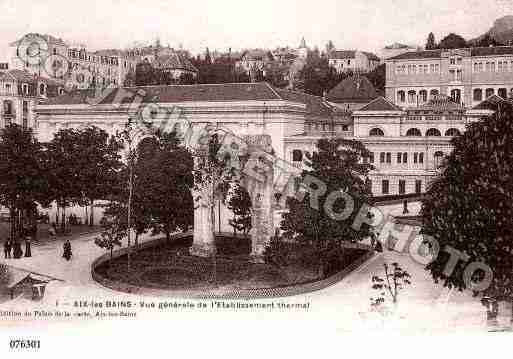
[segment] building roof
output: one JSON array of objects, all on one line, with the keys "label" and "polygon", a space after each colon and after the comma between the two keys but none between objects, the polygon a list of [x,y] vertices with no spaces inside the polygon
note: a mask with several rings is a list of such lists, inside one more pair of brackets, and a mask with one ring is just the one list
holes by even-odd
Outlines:
[{"label": "building roof", "polygon": [[413,108],[410,110],[431,111],[461,111],[465,110],[464,105],[453,101],[450,97],[442,94],[438,94],[433,96],[427,103],[418,107]]},{"label": "building roof", "polygon": [[414,46],[406,45],[407,44],[397,43],[397,42],[390,45],[386,46],[383,48],[387,50],[396,49],[402,49],[415,48]]},{"label": "building roof", "polygon": [[306,105],[306,109],[308,114],[321,117],[330,117],[334,110],[322,97],[311,95],[305,93],[299,92],[280,89],[275,88],[275,90],[282,99],[289,101],[302,103]]},{"label": "building roof", "polygon": [[[470,50],[471,57],[487,56],[513,55],[513,46],[494,46],[490,47],[476,47],[472,48],[460,49],[461,50]],[[389,60],[399,60],[416,59],[437,58],[441,58],[441,53],[448,50],[441,49],[437,49],[435,50],[413,51],[404,53],[393,57],[389,58]]]},{"label": "building roof", "polygon": [[0,73],[0,79],[10,76],[16,80],[16,81],[29,83],[42,82],[46,83],[48,85],[63,86],[63,82],[56,79],[47,78],[45,77],[32,74],[28,71],[16,69],[13,69]]},{"label": "building roof", "polygon": [[[142,103],[159,102],[164,103],[197,102],[236,101],[264,101],[281,100],[305,104],[307,113],[314,116],[329,117],[334,109],[320,97],[276,88],[265,82],[258,83],[242,83],[199,85],[173,85],[112,88],[112,92],[100,100],[99,104],[111,104],[121,98],[121,103],[131,103],[139,90],[145,91]],[[86,100],[94,98],[94,90],[77,90],[48,100],[44,105],[68,105],[89,104]],[[121,88],[133,94],[133,96],[117,95]]]},{"label": "building roof", "polygon": [[364,76],[356,76],[350,76],[343,80],[331,90],[327,93],[327,100],[336,103],[367,103],[378,97],[378,93],[370,81]]},{"label": "building roof", "polygon": [[51,44],[64,46],[68,46],[67,45],[61,38],[57,38],[51,35],[47,34],[32,33],[28,33],[21,38],[9,44],[9,46],[18,46],[21,42],[27,38],[31,37],[38,38],[42,38],[46,41]]},{"label": "building roof", "polygon": [[172,70],[176,69],[185,70],[192,72],[198,72],[197,68],[196,68],[186,56],[177,52],[173,51],[173,52],[167,55],[163,56],[159,56],[157,60],[158,65],[157,66],[163,69]]},{"label": "building roof", "polygon": [[498,106],[498,104],[505,103],[513,104],[513,101],[510,99],[505,99],[495,94],[494,94],[484,100],[472,108],[474,110],[496,110]]},{"label": "building roof", "polygon": [[402,111],[402,109],[386,99],[384,97],[380,96],[369,103],[357,111]]},{"label": "building roof", "polygon": [[[358,51],[356,50],[336,50],[331,52],[330,53],[330,58],[339,59],[354,59]],[[377,61],[381,60],[374,54],[369,52],[361,51],[361,53],[365,55],[369,60],[373,60]]]}]

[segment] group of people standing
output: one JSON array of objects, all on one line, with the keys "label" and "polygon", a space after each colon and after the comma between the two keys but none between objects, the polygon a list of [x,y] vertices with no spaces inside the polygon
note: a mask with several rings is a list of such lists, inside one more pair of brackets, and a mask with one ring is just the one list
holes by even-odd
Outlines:
[{"label": "group of people standing", "polygon": [[4,254],[5,258],[19,258],[23,256],[28,257],[32,257],[31,248],[31,238],[27,236],[25,239],[25,252],[22,251],[21,246],[21,241],[14,241],[9,237],[4,243]]},{"label": "group of people standing", "polygon": [[[4,243],[4,253],[5,259],[16,258],[20,258],[24,255],[26,257],[32,257],[31,242],[31,238],[26,236],[25,241],[25,252],[22,251],[21,246],[21,241],[13,241],[9,237]],[[72,256],[72,252],[70,240],[66,240],[63,245],[63,253],[62,257],[69,261]]]}]

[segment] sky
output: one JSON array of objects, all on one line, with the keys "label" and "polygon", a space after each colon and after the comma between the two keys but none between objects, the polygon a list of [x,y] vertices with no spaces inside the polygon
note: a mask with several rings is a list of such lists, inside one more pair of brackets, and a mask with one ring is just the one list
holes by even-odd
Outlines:
[{"label": "sky", "polygon": [[332,40],[338,49],[357,49],[377,52],[386,45],[398,42],[424,46],[429,31],[433,31],[437,40],[450,32],[455,32],[468,39],[482,34],[491,27],[495,19],[513,13],[513,0],[317,0],[313,1],[271,0],[246,1],[242,0],[214,0],[210,1],[190,0],[86,0],[82,1],[60,0],[0,0],[0,59],[6,61],[8,44],[30,32],[47,33],[71,42],[85,44],[88,49],[125,48],[137,43],[151,43],[158,37],[162,44],[177,48],[181,45],[195,54],[206,49],[225,51],[230,47],[234,50],[245,48],[273,48],[286,45],[297,47],[303,35],[310,49],[316,45],[322,49],[328,40]]}]

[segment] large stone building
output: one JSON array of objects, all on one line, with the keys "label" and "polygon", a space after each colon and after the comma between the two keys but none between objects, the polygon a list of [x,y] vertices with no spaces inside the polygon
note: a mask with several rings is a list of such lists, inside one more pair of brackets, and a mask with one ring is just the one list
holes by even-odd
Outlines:
[{"label": "large stone building", "polygon": [[161,47],[159,41],[154,45],[142,47],[125,49],[108,49],[93,51],[88,50],[84,45],[73,45],[51,35],[31,33],[10,44],[11,50],[9,58],[10,68],[23,70],[39,76],[50,77],[64,80],[68,89],[74,88],[83,89],[94,87],[116,87],[123,86],[128,75],[135,72],[136,65],[142,61],[146,61],[163,70],[174,78],[179,78],[183,74],[189,74],[195,78],[198,71],[189,60],[186,52],[181,50],[175,50],[169,47]]},{"label": "large stone building", "polygon": [[375,69],[380,63],[380,59],[374,54],[369,52],[354,50],[334,50],[329,52],[328,57],[328,63],[339,73],[352,71],[354,74],[355,72],[364,73],[369,72]]},{"label": "large stone building", "polygon": [[26,71],[18,70],[10,70],[0,73],[0,86],[1,118],[0,129],[13,123],[28,128],[36,128],[37,124],[34,110],[36,105],[48,99],[62,94],[64,90],[64,86],[61,82],[32,74]]},{"label": "large stone building", "polygon": [[428,102],[431,97],[438,94],[450,96],[454,102],[461,103],[468,107],[472,107],[494,94],[506,98],[513,87],[513,47],[507,46],[499,46],[495,47],[481,47],[443,50],[439,49],[422,51],[407,52],[386,60],[386,98],[402,107],[416,107]]}]

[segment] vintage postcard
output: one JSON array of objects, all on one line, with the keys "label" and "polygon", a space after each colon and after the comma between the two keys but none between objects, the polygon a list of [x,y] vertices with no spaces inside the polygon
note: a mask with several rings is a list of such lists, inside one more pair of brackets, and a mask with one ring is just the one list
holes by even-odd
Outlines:
[{"label": "vintage postcard", "polygon": [[120,355],[118,339],[129,355],[150,345],[156,355],[188,341],[187,350],[172,354],[196,358],[230,346],[226,341],[263,340],[242,347],[242,353],[265,355],[265,334],[300,343],[357,343],[371,348],[369,335],[436,336],[442,341],[453,336],[509,339],[513,320],[513,2],[504,0],[410,1],[389,0],[247,1],[37,1],[1,0],[0,5],[0,235],[0,352],[10,354],[40,353],[53,358],[61,346],[74,351]]}]

